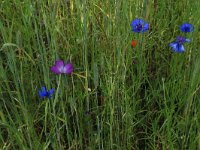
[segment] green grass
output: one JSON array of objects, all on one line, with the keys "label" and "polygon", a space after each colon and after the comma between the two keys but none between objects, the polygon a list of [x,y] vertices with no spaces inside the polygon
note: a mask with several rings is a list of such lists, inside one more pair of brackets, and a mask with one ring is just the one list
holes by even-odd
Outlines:
[{"label": "green grass", "polygon": [[[95,149],[144,150],[195,150],[200,149],[200,75],[200,50],[199,46],[200,40],[199,24],[200,4],[197,0],[182,0],[175,2],[171,0],[93,0],[88,1],[74,0],[53,0],[43,1],[1,0],[0,5],[0,149],[11,150],[17,149],[24,150],[54,149],[59,150],[66,149],[75,150]],[[178,28],[183,22],[191,22],[195,27],[195,31],[184,36],[193,41],[184,45],[187,52],[181,54],[173,53],[168,44],[174,40],[178,35],[184,35]],[[56,59],[71,60],[75,68],[74,74],[70,76],[65,75],[57,76],[51,72],[50,68]],[[136,34],[131,32],[130,22],[138,17],[145,19],[150,25],[150,30],[142,34]],[[44,85],[49,89],[53,88],[57,89],[52,99],[41,100],[38,95],[38,91]],[[137,48],[131,48],[131,39],[138,40]],[[87,116],[85,112],[91,112]]]}]

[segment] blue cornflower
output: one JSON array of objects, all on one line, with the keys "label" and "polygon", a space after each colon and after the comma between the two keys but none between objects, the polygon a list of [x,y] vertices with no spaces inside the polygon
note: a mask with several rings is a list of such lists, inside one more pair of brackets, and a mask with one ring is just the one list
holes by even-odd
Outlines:
[{"label": "blue cornflower", "polygon": [[192,24],[188,23],[185,23],[181,25],[180,28],[181,31],[186,33],[194,31],[194,26]]},{"label": "blue cornflower", "polygon": [[187,42],[190,42],[190,39],[186,39],[185,37],[178,36],[176,40],[176,41],[173,42],[168,45],[171,47],[172,47],[173,51],[176,52],[180,53],[185,51],[183,44]]},{"label": "blue cornflower", "polygon": [[43,86],[41,90],[38,91],[38,93],[41,98],[46,98],[44,97],[51,98],[53,93],[54,93],[54,91],[56,90],[52,89],[48,91],[47,92],[46,87]]},{"label": "blue cornflower", "polygon": [[133,32],[137,32],[138,33],[147,31],[149,27],[149,24],[145,21],[141,19],[137,18],[138,19],[133,20],[131,24],[132,30]]}]

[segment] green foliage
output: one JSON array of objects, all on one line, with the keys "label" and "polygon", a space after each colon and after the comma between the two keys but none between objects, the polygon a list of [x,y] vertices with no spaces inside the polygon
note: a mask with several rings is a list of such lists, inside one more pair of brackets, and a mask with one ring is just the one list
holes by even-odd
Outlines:
[{"label": "green foliage", "polygon": [[[200,38],[199,26],[200,3],[196,0],[181,0],[177,2],[170,0],[92,0],[88,1],[74,0],[50,0],[46,1],[38,0],[32,1],[14,0],[2,0],[0,4],[0,149],[18,149],[22,150],[33,149],[53,149],[57,150],[66,149],[116,149],[123,150],[164,149],[168,150],[179,149],[193,150],[200,149],[200,133],[199,129],[200,103],[200,58],[199,44]],[[185,22],[192,23],[195,28],[194,32],[185,35],[193,41],[185,45],[186,53],[175,54],[167,45],[179,35],[183,35],[179,30],[179,25]],[[65,60],[71,60],[75,68],[74,74],[70,76],[56,76],[49,70],[57,58]],[[147,21],[150,25],[149,31],[142,34],[132,34],[130,25],[131,21],[139,17]],[[41,100],[38,96],[38,90],[45,85],[49,89],[53,87],[56,89],[53,99]],[[138,44],[135,48],[131,48],[131,39],[137,40]]]}]

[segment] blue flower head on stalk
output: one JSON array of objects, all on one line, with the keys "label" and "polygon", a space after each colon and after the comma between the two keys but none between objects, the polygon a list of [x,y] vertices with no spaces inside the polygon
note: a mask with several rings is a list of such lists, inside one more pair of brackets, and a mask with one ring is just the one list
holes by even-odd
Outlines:
[{"label": "blue flower head on stalk", "polygon": [[45,86],[43,86],[41,90],[38,91],[38,93],[41,98],[46,98],[44,97],[51,98],[53,93],[54,93],[54,91],[56,90],[52,89],[48,91],[47,91]]},{"label": "blue flower head on stalk", "polygon": [[190,42],[190,39],[186,39],[185,37],[178,36],[176,40],[176,41],[173,42],[168,45],[171,47],[172,47],[173,51],[179,53],[180,53],[185,51],[183,44],[187,42]]},{"label": "blue flower head on stalk", "polygon": [[139,33],[147,31],[149,27],[149,24],[145,21],[141,19],[137,18],[138,19],[133,20],[131,24],[132,30],[134,32]]},{"label": "blue flower head on stalk", "polygon": [[180,28],[181,31],[187,33],[195,31],[194,30],[194,26],[192,24],[188,23],[185,23],[181,25]]}]

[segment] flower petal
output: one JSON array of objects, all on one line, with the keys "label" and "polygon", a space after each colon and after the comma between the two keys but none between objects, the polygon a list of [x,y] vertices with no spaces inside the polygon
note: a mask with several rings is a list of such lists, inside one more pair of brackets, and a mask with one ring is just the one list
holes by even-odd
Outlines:
[{"label": "flower petal", "polygon": [[45,96],[43,92],[39,91],[38,90],[38,95],[42,98],[46,97]]},{"label": "flower petal", "polygon": [[171,47],[172,47],[173,51],[176,52],[180,53],[185,51],[184,48],[184,46],[183,45],[176,42],[173,42],[168,45]]},{"label": "flower petal", "polygon": [[142,31],[143,32],[147,31],[149,27],[149,24],[147,23],[145,23],[143,28]]},{"label": "flower petal", "polygon": [[61,74],[61,73],[60,69],[56,66],[52,66],[51,69],[51,71],[55,73],[56,74]]},{"label": "flower petal", "polygon": [[57,60],[55,63],[55,65],[51,67],[51,71],[55,73],[56,74],[61,74],[62,73],[62,69],[64,66],[64,61],[62,60]]},{"label": "flower petal", "polygon": [[138,42],[134,40],[132,40],[132,44],[131,42],[132,47],[136,47],[136,46]]},{"label": "flower petal", "polygon": [[148,22],[147,24],[144,20],[137,18],[131,22],[132,31],[135,32],[139,33],[142,32],[146,32],[144,31],[148,30],[149,24],[148,26]]},{"label": "flower petal", "polygon": [[143,24],[141,23],[145,22],[141,19],[137,18],[131,22],[131,26],[134,27],[139,24]]},{"label": "flower petal", "polygon": [[177,47],[178,51],[175,52],[180,52],[178,53],[183,52],[185,51],[183,44],[182,46],[182,44],[178,44],[178,49]]},{"label": "flower petal", "polygon": [[46,87],[44,85],[42,88],[42,92],[46,92]]},{"label": "flower petal", "polygon": [[60,67],[64,66],[64,61],[62,60],[58,60],[55,62],[55,66]]},{"label": "flower petal", "polygon": [[43,98],[48,97],[46,98],[51,98],[52,95],[55,90],[52,88],[51,90],[47,91],[45,86],[43,86],[41,90],[38,91],[38,96],[39,94],[40,98]]},{"label": "flower petal", "polygon": [[53,87],[50,91],[49,89],[49,93],[50,95],[54,93],[55,89]]},{"label": "flower petal", "polygon": [[169,46],[175,49],[176,49],[176,48],[178,44],[177,42],[173,42],[169,44]]},{"label": "flower petal", "polygon": [[41,90],[38,91],[39,96],[42,98],[44,98],[46,95],[47,94],[46,87],[43,86]]},{"label": "flower petal", "polygon": [[191,42],[191,40],[189,39],[185,39],[185,42]]},{"label": "flower petal", "polygon": [[190,32],[193,32],[194,30],[194,26],[192,24],[188,23],[185,23],[181,25],[180,28],[181,31],[186,33]]},{"label": "flower petal", "polygon": [[71,74],[73,72],[74,68],[72,63],[69,63],[64,66],[64,71],[63,72],[67,74]]}]

